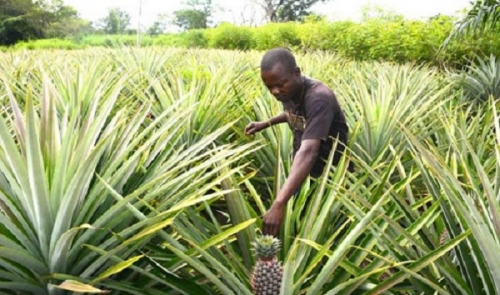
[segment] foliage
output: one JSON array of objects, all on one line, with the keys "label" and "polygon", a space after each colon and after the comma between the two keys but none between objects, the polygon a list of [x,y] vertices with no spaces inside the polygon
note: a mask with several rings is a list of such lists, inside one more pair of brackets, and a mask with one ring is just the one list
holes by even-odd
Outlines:
[{"label": "foliage", "polygon": [[[323,19],[309,19],[303,23],[290,22],[286,23],[271,23],[256,28],[223,23],[214,28],[184,32],[177,34],[163,34],[141,40],[144,47],[149,45],[188,48],[205,48],[243,50],[265,50],[275,47],[282,46],[304,51],[325,51],[334,53],[343,58],[361,61],[383,61],[399,63],[413,63],[460,68],[466,67],[477,57],[499,56],[500,52],[500,31],[489,31],[480,36],[471,36],[461,40],[452,40],[443,52],[438,50],[453,28],[454,19],[446,16],[438,16],[427,21],[405,20],[394,16],[381,14],[376,17],[368,17],[364,22],[358,23],[347,21],[329,22]],[[80,48],[88,46],[110,46],[114,44],[136,45],[135,36],[90,36],[72,40],[76,44],[71,48]],[[37,41],[30,44],[24,43],[17,46],[20,48],[38,48]],[[55,42],[52,48],[57,48],[56,44],[64,44],[65,48],[71,47],[63,43]]]},{"label": "foliage", "polygon": [[156,19],[153,23],[148,29],[148,34],[153,36],[157,36],[165,33],[166,30],[170,27],[171,23],[171,18],[170,16],[166,14],[161,13],[157,15]]},{"label": "foliage", "polygon": [[31,15],[36,8],[32,1],[22,1],[2,0],[0,3],[0,40],[2,45],[8,45],[13,44],[20,40],[25,40],[29,38],[42,36],[40,32],[32,22]]},{"label": "foliage", "polygon": [[[190,30],[187,32],[183,33],[180,37],[178,42],[181,42],[179,43],[182,47],[191,48],[204,48],[208,47],[206,36],[203,30]],[[176,44],[176,41],[173,41],[172,44]]]},{"label": "foliage", "polygon": [[89,22],[79,19],[75,10],[69,6],[65,5],[59,0],[51,1],[13,0],[0,0],[0,45],[11,45],[23,40],[36,39],[51,37],[64,37],[70,35],[75,35],[83,30],[89,29]]},{"label": "foliage", "polygon": [[233,25],[229,23],[224,23],[219,25],[216,29],[208,30],[203,32],[206,39],[207,39],[207,43],[210,48],[223,48],[235,50],[243,50],[252,49],[254,45],[253,35],[251,29],[246,27],[240,27]]},{"label": "foliage", "polygon": [[125,11],[119,8],[113,8],[109,10],[107,16],[100,20],[100,25],[105,33],[110,34],[123,34],[127,29],[130,24],[130,15]]},{"label": "foliage", "polygon": [[[372,63],[362,65],[352,64],[344,64],[345,68],[340,76],[325,79],[335,88],[337,96],[345,98],[345,108],[350,115],[348,116],[351,126],[358,124],[358,133],[356,143],[352,148],[359,158],[373,165],[378,162],[385,163],[395,155],[405,155],[404,151],[407,147],[405,134],[399,131],[400,124],[411,130],[416,137],[423,138],[430,136],[433,132],[432,128],[426,127],[424,122],[431,124],[435,119],[429,114],[438,110],[449,100],[444,98],[450,93],[450,86],[440,81],[439,73],[435,70],[424,67],[419,70],[403,66],[380,65]],[[402,157],[401,162],[406,165],[407,157]],[[325,74],[316,73],[317,76]]]},{"label": "foliage", "polygon": [[174,12],[176,20],[175,19],[175,24],[179,27],[185,30],[196,29],[200,29],[207,28],[207,20],[206,16],[204,12],[192,9],[187,9],[185,10],[180,10]]},{"label": "foliage", "polygon": [[[10,67],[5,67],[0,76],[5,86],[2,90],[2,98],[9,107],[2,112],[0,142],[1,151],[0,162],[0,207],[2,211],[0,218],[0,268],[2,293],[59,294],[58,289],[73,290],[79,285],[75,281],[96,286],[100,289],[127,289],[131,292],[144,294],[138,286],[108,278],[136,264],[151,264],[145,247],[156,236],[167,239],[178,252],[186,247],[176,241],[170,230],[181,211],[222,197],[231,190],[220,189],[220,181],[241,170],[238,163],[242,157],[255,149],[255,144],[234,146],[234,144],[213,146],[214,140],[221,136],[231,126],[225,123],[215,125],[213,132],[206,130],[190,143],[181,140],[185,132],[191,132],[186,115],[192,112],[194,104],[186,105],[180,110],[175,102],[156,112],[154,120],[147,116],[152,107],[145,96],[143,106],[124,94],[137,89],[124,82],[133,77],[136,68],[118,71],[102,65],[103,59],[89,57],[78,69],[61,71],[60,67],[45,63],[43,68],[33,67],[23,62],[24,69],[41,79],[22,84],[10,78]],[[179,280],[171,278],[161,283],[189,294],[197,293],[197,288]],[[76,84],[71,77],[80,77]],[[155,276],[146,274],[145,278]]]},{"label": "foliage", "polygon": [[478,58],[473,64],[467,67],[466,71],[458,73],[454,75],[455,82],[459,85],[463,92],[462,100],[466,102],[472,102],[478,104],[483,104],[491,98],[496,99],[500,99],[500,63],[495,56],[492,55],[487,59]]},{"label": "foliage", "polygon": [[378,5],[370,4],[363,6],[361,10],[362,14],[362,18],[361,16],[362,21],[366,21],[375,19],[379,20],[395,22],[393,21],[404,21],[404,15],[401,15],[397,13],[393,10],[389,10]]},{"label": "foliage", "polygon": [[198,29],[202,29],[207,28],[209,24],[212,11],[212,5],[211,0],[190,0],[186,3],[190,8],[174,11],[174,24],[180,28],[184,30]]},{"label": "foliage", "polygon": [[267,21],[272,22],[280,22],[301,21],[305,17],[310,16],[310,8],[314,5],[321,2],[325,2],[329,0],[260,0],[256,2],[263,8]]},{"label": "foliage", "polygon": [[156,36],[161,34],[165,31],[166,27],[166,26],[163,22],[159,21],[155,21],[148,29],[147,32],[149,35]]},{"label": "foliage", "polygon": [[475,0],[477,1],[471,2],[472,6],[464,17],[458,22],[456,27],[450,34],[444,45],[446,46],[452,38],[458,37],[462,37],[466,35],[470,35],[483,34],[489,31],[498,30],[498,25],[500,18],[500,0]]},{"label": "foliage", "polygon": [[289,22],[280,24],[275,23],[271,23],[264,25],[258,29],[253,31],[253,37],[255,44],[254,48],[257,50],[265,50],[276,47],[287,47],[291,48],[300,46],[301,42],[300,38],[297,33],[297,28],[300,26],[294,22]]},{"label": "foliage", "polygon": [[[116,294],[251,294],[249,278],[254,261],[251,244],[261,225],[261,219],[288,174],[291,164],[290,154],[291,132],[284,123],[249,138],[241,130],[249,121],[264,120],[281,111],[281,106],[261,83],[257,69],[261,52],[120,47],[69,51],[16,51],[0,54],[0,100],[3,106],[0,133],[0,286],[2,294],[69,294],[78,288],[109,290]],[[355,162],[356,172],[347,172],[345,160],[336,167],[328,166],[324,174],[315,181],[309,179],[288,205],[280,237],[283,245],[278,257],[284,264],[283,294],[475,294],[500,294],[498,282],[499,187],[497,179],[500,172],[498,106],[492,99],[478,109],[460,104],[460,91],[451,86],[449,73],[422,66],[346,60],[327,52],[295,53],[303,73],[331,85],[348,117],[351,139],[346,157]]]}]

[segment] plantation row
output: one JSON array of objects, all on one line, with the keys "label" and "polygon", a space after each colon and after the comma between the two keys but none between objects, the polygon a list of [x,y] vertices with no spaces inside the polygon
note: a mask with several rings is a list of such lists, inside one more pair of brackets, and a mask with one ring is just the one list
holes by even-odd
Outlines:
[{"label": "plantation row", "polygon": [[[255,262],[252,243],[258,235],[262,218],[290,169],[291,132],[284,123],[249,138],[242,131],[249,121],[266,119],[282,110],[261,83],[258,68],[261,52],[149,48],[92,49],[81,51],[37,51],[0,53],[0,174],[0,294],[76,294],[67,289],[92,291],[109,290],[113,294],[251,295],[250,274]],[[498,63],[480,65],[463,79],[460,73],[439,71],[433,68],[372,62],[354,62],[323,52],[296,55],[304,74],[328,82],[344,108],[352,133],[348,156],[357,164],[354,174],[347,171],[345,163],[330,168],[316,183],[306,182],[299,195],[290,200],[279,238],[283,244],[277,258],[285,264],[281,294],[424,294],[465,295],[500,294],[499,232],[500,150],[495,140],[500,138],[499,105],[482,92],[475,92],[474,73],[490,72]],[[303,207],[307,197],[312,207]],[[470,102],[482,102],[470,108]]]},{"label": "plantation row", "polygon": [[[286,46],[306,51],[324,50],[348,59],[366,61],[385,61],[402,63],[411,62],[458,67],[462,66],[477,56],[500,55],[500,30],[492,30],[479,37],[468,37],[463,40],[455,40],[443,51],[438,54],[438,50],[449,35],[454,23],[452,18],[445,16],[439,16],[427,21],[416,21],[399,18],[373,18],[360,23],[345,21],[332,22],[322,21],[311,21],[303,23],[272,23],[256,28],[222,24],[218,27],[204,30],[194,30],[184,33],[142,37],[142,46],[161,46],[191,48],[204,48],[240,50],[265,50],[280,46]],[[79,49],[97,46],[114,46],[119,45],[136,46],[138,37],[131,35],[125,36],[90,36],[66,40],[50,39],[17,44],[14,48],[23,49]]]}]

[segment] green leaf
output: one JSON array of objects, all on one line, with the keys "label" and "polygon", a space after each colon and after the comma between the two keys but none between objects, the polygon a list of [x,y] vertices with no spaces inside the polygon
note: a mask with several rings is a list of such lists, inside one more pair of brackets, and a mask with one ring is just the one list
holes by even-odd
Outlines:
[{"label": "green leaf", "polygon": [[113,275],[119,273],[124,270],[128,268],[136,262],[143,258],[145,256],[143,255],[140,255],[133,257],[125,261],[121,262],[105,271],[102,273],[96,278],[91,281],[90,284],[95,284],[103,280],[108,278]]},{"label": "green leaf", "polygon": [[323,286],[327,281],[330,275],[338,266],[342,258],[349,249],[349,248],[358,236],[362,234],[366,229],[370,222],[373,222],[373,219],[378,212],[386,201],[387,195],[385,197],[381,197],[377,202],[363,218],[359,222],[355,227],[339,245],[337,249],[333,253],[315,279],[311,286],[308,290],[306,294],[320,294]]},{"label": "green leaf", "polygon": [[[418,271],[432,263],[433,263],[441,256],[446,254],[457,245],[467,238],[470,234],[469,232],[465,232],[454,239],[443,245],[435,250],[424,256],[420,259],[407,267],[398,266],[404,271],[392,276],[388,279],[373,289],[368,292],[367,295],[372,294],[379,294],[387,290],[389,290],[398,283],[402,282],[403,280],[411,275],[413,275],[418,278],[416,275]],[[436,288],[438,287],[436,284],[432,283],[432,287]],[[449,294],[441,289],[441,294]],[[425,280],[429,283],[432,282]]]},{"label": "green leaf", "polygon": [[58,289],[70,291],[78,293],[82,293],[101,294],[106,294],[110,292],[111,291],[105,291],[94,287],[90,285],[86,284],[76,281],[71,280],[67,280],[62,283],[58,285],[51,285],[54,287]]},{"label": "green leaf", "polygon": [[[16,250],[5,247],[0,247],[0,257],[13,261],[24,267],[26,267],[31,270],[35,272],[40,274],[48,272],[48,269],[44,262],[38,260],[29,253],[24,250]],[[2,263],[0,260],[0,266]]]},{"label": "green leaf", "polygon": [[83,225],[73,228],[63,234],[58,240],[52,252],[51,251],[50,268],[51,272],[66,272],[68,266],[66,263],[68,254],[72,246],[73,240],[75,236],[80,230],[85,229],[95,229],[94,227],[88,224],[83,224]]}]

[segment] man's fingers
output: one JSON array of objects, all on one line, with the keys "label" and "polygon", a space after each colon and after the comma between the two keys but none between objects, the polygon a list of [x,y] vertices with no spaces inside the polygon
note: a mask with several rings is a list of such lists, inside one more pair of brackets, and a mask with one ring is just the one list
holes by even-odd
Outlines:
[{"label": "man's fingers", "polygon": [[258,124],[254,122],[246,126],[245,130],[245,134],[248,135],[253,135],[259,131]]},{"label": "man's fingers", "polygon": [[278,226],[273,226],[273,227],[270,232],[270,234],[274,236],[275,237],[277,237],[278,236],[279,228]]},{"label": "man's fingers", "polygon": [[250,135],[252,135],[255,131],[254,125],[252,124],[248,125],[245,129],[245,134]]},{"label": "man's fingers", "polygon": [[268,225],[264,224],[262,230],[262,231],[264,235],[268,235],[269,234],[269,230]]},{"label": "man's fingers", "polygon": [[277,229],[276,225],[275,225],[271,226],[271,227],[269,231],[269,234],[275,236],[276,238],[277,234]]},{"label": "man's fingers", "polygon": [[264,219],[262,229],[264,235],[266,235],[270,234],[271,226],[267,221],[268,220]]},{"label": "man's fingers", "polygon": [[272,235],[276,237],[278,234],[279,229],[279,225],[275,223],[268,223],[264,222],[262,230],[264,235]]},{"label": "man's fingers", "polygon": [[255,132],[254,128],[252,128],[246,131],[247,136],[248,135],[253,135]]}]

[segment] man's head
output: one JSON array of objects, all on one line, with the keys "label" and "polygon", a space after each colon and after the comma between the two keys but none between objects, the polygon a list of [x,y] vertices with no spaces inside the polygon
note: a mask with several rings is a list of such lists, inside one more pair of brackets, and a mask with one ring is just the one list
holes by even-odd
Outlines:
[{"label": "man's head", "polygon": [[265,85],[277,100],[284,102],[291,100],[298,96],[302,88],[301,79],[301,72],[297,65],[294,57],[289,50],[282,48],[276,48],[266,52],[261,61],[261,77]]}]

